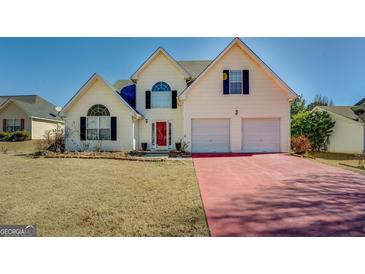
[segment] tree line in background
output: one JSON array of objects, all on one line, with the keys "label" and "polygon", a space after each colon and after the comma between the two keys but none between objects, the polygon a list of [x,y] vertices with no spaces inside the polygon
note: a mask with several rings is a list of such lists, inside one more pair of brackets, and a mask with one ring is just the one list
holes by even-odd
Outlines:
[{"label": "tree line in background", "polygon": [[326,111],[313,110],[317,106],[333,106],[333,101],[326,96],[316,95],[313,101],[307,105],[302,94],[291,104],[291,132],[292,138],[291,143],[293,151],[296,153],[302,154],[311,149],[315,151],[327,150],[327,145],[335,123]]}]

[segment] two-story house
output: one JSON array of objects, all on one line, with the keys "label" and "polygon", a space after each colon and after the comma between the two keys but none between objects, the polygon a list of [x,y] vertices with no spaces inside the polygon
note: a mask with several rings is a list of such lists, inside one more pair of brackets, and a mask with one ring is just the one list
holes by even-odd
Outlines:
[{"label": "two-story house", "polygon": [[141,143],[147,143],[150,150],[166,150],[175,149],[175,144],[184,138],[189,145],[188,150],[194,152],[288,152],[290,148],[290,104],[297,97],[296,93],[281,80],[268,66],[239,39],[235,38],[214,60],[204,61],[177,61],[162,48],[157,49],[128,80],[119,80],[112,87],[100,75],[94,74],[81,88],[66,105],[63,110],[66,122],[66,149],[73,150],[94,149],[98,144],[102,150],[113,151],[124,151],[141,149]]}]

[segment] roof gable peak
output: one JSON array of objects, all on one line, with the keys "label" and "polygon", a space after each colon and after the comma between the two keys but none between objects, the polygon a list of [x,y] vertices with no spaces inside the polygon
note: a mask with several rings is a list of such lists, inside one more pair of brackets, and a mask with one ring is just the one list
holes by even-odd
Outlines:
[{"label": "roof gable peak", "polygon": [[168,58],[181,72],[184,76],[185,79],[189,79],[192,77],[191,76],[174,58],[161,46],[157,48],[146,60],[137,70],[130,78],[131,79],[134,81],[136,81],[138,80],[138,76],[141,71],[150,64],[151,64],[157,55],[161,53],[162,54]]},{"label": "roof gable peak", "polygon": [[184,90],[178,95],[179,98],[184,100],[186,95],[193,87],[220,59],[236,45],[254,61],[269,75],[270,75],[275,82],[285,90],[289,94],[291,99],[295,99],[298,95],[265,63],[239,38],[237,37],[232,40],[214,60],[207,66],[205,70],[203,70],[193,83]]},{"label": "roof gable peak", "polygon": [[126,106],[137,118],[141,117],[141,115],[128,104],[119,94],[117,89],[109,84],[106,80],[102,79],[104,78],[95,72],[86,82],[76,93],[66,104],[60,113],[64,114],[67,112],[73,103],[74,102],[83,95],[94,82],[98,80],[99,81],[103,83],[108,87],[115,98]]}]

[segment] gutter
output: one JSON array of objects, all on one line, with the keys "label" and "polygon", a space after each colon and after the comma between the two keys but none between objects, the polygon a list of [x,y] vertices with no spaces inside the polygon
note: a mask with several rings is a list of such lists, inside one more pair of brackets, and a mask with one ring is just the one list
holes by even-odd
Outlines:
[{"label": "gutter", "polygon": [[57,120],[44,118],[35,116],[30,116],[31,119],[35,118],[36,119],[48,121],[60,123],[64,124],[66,122],[62,120]]}]

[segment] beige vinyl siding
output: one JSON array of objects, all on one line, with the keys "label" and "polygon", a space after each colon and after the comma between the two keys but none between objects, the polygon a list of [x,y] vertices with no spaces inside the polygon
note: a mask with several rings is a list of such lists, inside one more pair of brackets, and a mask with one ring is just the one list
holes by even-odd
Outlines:
[{"label": "beige vinyl siding", "polygon": [[[335,122],[336,121],[333,131],[329,139],[329,144],[328,149],[330,152],[347,153],[362,153],[364,149],[364,124],[360,123],[334,113],[327,111]],[[323,109],[317,108],[319,110]]]},{"label": "beige vinyl siding", "polygon": [[136,96],[136,108],[146,119],[139,120],[139,137],[138,148],[140,148],[142,142],[147,142],[150,149],[151,143],[151,123],[158,121],[167,121],[172,123],[172,147],[173,149],[176,142],[179,142],[183,135],[182,112],[182,106],[178,105],[178,109],[166,108],[157,108],[145,109],[145,91],[150,90],[154,84],[160,81],[166,82],[170,86],[172,90],[177,90],[178,95],[186,86],[186,82],[183,75],[173,62],[166,57],[163,53],[158,53],[150,64],[145,67],[139,74],[136,86],[137,93]]},{"label": "beige vinyl siding", "polygon": [[96,104],[101,104],[107,107],[110,113],[110,116],[117,116],[117,141],[112,141],[106,140],[102,141],[102,150],[113,151],[128,151],[133,149],[133,137],[134,135],[132,114],[126,105],[121,102],[113,93],[114,91],[101,80],[96,79],[85,93],[71,105],[66,114],[66,131],[73,134],[68,134],[68,138],[66,140],[66,150],[75,150],[82,149],[82,145],[89,144],[91,149],[95,149],[96,141],[80,141],[80,117],[85,117],[89,108]]},{"label": "beige vinyl siding", "polygon": [[32,139],[42,139],[44,138],[47,131],[57,129],[57,123],[59,126],[59,128],[64,128],[64,125],[60,123],[56,122],[48,121],[40,119],[34,118],[32,118]]},{"label": "beige vinyl siding", "polygon": [[0,131],[3,131],[3,119],[24,119],[24,129],[31,132],[31,120],[25,112],[15,104],[13,103],[11,103],[3,109],[0,113],[0,121],[1,123],[0,128],[1,126]]},{"label": "beige vinyl siding", "polygon": [[[280,143],[281,151],[285,152],[289,151],[290,143],[290,107],[288,95],[271,79],[269,75],[259,68],[257,64],[235,44],[197,83],[187,94],[184,104],[183,118],[185,133],[189,142],[191,143],[191,120],[199,118],[225,118],[230,119],[230,138],[231,152],[241,152],[242,145],[241,130],[241,122],[243,118],[280,118]],[[249,70],[250,90],[250,95],[237,94],[233,95],[223,95],[222,74],[223,70]],[[236,110],[239,112],[235,115]]]}]

